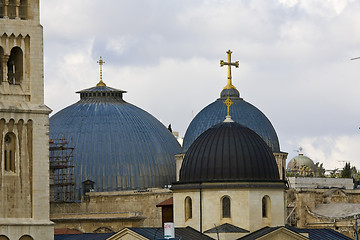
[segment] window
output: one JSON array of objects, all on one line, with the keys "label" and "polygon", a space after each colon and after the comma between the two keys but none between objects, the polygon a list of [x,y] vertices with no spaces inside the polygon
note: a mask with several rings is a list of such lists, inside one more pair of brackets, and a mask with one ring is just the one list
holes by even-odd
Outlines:
[{"label": "window", "polygon": [[229,218],[231,217],[231,213],[230,198],[226,196],[224,198],[223,196],[221,203],[222,201],[222,218]]},{"label": "window", "polygon": [[23,53],[20,47],[14,47],[11,51],[11,53],[7,64],[8,70],[8,78],[9,84],[20,84],[23,76]]},{"label": "window", "polygon": [[19,16],[21,19],[25,20],[27,17],[27,0],[20,0]]},{"label": "window", "polygon": [[9,240],[9,238],[5,237],[7,236],[1,235],[0,236],[0,240]]},{"label": "window", "polygon": [[185,221],[189,220],[187,219],[192,219],[192,199],[190,197],[186,197],[185,200]]},{"label": "window", "polygon": [[10,132],[6,134],[4,138],[4,163],[5,171],[11,172],[15,172],[15,142],[16,144],[15,138],[15,134],[11,132]]},{"label": "window", "polygon": [[9,2],[7,10],[8,17],[11,19],[15,19],[16,17],[16,0],[9,0]]},{"label": "window", "polygon": [[18,240],[33,240],[33,238],[31,236],[25,235],[23,236]]},{"label": "window", "polygon": [[0,0],[0,18],[4,18],[5,10],[5,0]]},{"label": "window", "polygon": [[270,210],[271,206],[270,197],[266,195],[262,198],[262,217],[264,218],[268,218],[270,215]]}]

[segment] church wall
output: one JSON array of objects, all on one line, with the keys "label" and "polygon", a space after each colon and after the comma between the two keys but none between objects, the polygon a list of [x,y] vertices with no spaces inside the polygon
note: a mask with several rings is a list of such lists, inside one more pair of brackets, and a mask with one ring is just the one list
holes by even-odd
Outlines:
[{"label": "church wall", "polygon": [[[202,199],[202,231],[205,231],[214,227],[214,224],[218,226],[224,223],[229,223],[253,232],[265,226],[279,226],[284,225],[285,216],[284,211],[285,207],[284,202],[284,190],[280,189],[244,189],[202,189],[201,195]],[[197,188],[196,190],[174,190],[174,217],[175,227],[183,227],[190,226],[200,231],[200,192]],[[271,209],[270,220],[263,221],[262,212],[262,199],[267,194],[271,200]],[[222,208],[221,201],[224,196],[230,197],[231,203],[231,218],[222,218]],[[185,197],[191,197],[192,201],[192,219],[185,220]]]},{"label": "church wall", "polygon": [[[220,190],[205,190],[203,195],[204,203],[203,205],[204,207],[203,230],[205,231],[214,227],[214,224],[219,225],[225,223],[229,223],[240,227],[248,230],[250,227],[249,223],[250,215],[248,210],[249,204],[249,193],[248,189],[224,190]],[[230,199],[230,206],[231,214],[230,218],[222,218],[222,206],[221,199],[227,195]]]},{"label": "church wall", "polygon": [[[249,203],[250,201],[249,209],[251,218],[250,219],[250,230],[251,232],[263,227],[268,226],[274,227],[277,226],[284,226],[285,222],[285,193],[283,189],[259,189],[250,191],[249,196]],[[262,199],[264,196],[268,196],[270,200],[270,215],[265,218],[262,215]]]},{"label": "church wall", "polygon": [[50,219],[56,223],[55,228],[65,228],[76,229],[85,232],[118,231],[125,227],[162,227],[162,221],[161,208],[155,205],[172,197],[172,192],[167,189],[150,189],[146,192],[130,191],[108,192],[91,192],[86,195],[80,203],[52,203],[51,208]]}]

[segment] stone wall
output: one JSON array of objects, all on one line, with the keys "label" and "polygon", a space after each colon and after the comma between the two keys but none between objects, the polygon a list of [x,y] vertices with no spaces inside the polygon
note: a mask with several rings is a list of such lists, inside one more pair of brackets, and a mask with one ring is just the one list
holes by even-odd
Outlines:
[{"label": "stone wall", "polygon": [[55,224],[55,228],[65,228],[76,229],[85,232],[115,232],[120,230],[125,227],[162,227],[162,221],[161,208],[155,205],[172,197],[172,192],[167,189],[149,189],[145,191],[133,191],[103,192],[100,193],[94,192],[87,193],[79,203],[51,203],[51,209],[50,218]]}]

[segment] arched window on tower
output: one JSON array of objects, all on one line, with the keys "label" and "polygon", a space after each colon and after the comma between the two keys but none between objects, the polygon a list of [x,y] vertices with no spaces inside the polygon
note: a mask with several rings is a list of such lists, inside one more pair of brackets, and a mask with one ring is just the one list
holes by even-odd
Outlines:
[{"label": "arched window on tower", "polygon": [[27,0],[20,0],[19,16],[20,18],[24,20],[27,19]]},{"label": "arched window on tower", "polygon": [[15,172],[15,159],[16,147],[15,149],[16,139],[15,134],[11,132],[9,132],[5,135],[4,140],[4,165],[5,171],[11,172]]},{"label": "arched window on tower", "polygon": [[23,53],[20,47],[15,47],[13,48],[12,48],[9,59],[7,63],[8,71],[8,80],[9,84],[20,84],[22,80],[23,76]]},{"label": "arched window on tower", "polygon": [[262,199],[262,217],[264,218],[268,218],[270,217],[271,205],[271,201],[269,196],[265,195]]},{"label": "arched window on tower", "polygon": [[231,216],[231,207],[230,198],[228,196],[224,196],[221,201],[222,205],[222,218],[230,218]]},{"label": "arched window on tower", "polygon": [[4,18],[5,14],[5,0],[0,0],[0,18]]},{"label": "arched window on tower", "polygon": [[8,17],[11,19],[15,19],[16,17],[16,0],[9,0],[9,2],[7,10]]},{"label": "arched window on tower", "polygon": [[192,219],[192,199],[190,197],[186,197],[185,200],[185,221],[188,221],[186,220]]},{"label": "arched window on tower", "polygon": [[9,238],[3,235],[0,235],[0,240],[9,240]]}]

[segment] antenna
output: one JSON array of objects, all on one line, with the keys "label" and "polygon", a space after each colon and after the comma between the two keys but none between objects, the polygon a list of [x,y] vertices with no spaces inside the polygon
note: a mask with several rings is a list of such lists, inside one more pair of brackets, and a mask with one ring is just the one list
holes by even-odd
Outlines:
[{"label": "antenna", "polygon": [[302,150],[304,149],[300,146],[298,150],[293,150],[296,151],[298,153],[300,154],[298,155],[303,154]]},{"label": "antenna", "polygon": [[350,161],[340,160],[337,161],[341,163],[342,163],[343,166],[345,166],[345,163],[349,162],[350,164]]},{"label": "antenna", "polygon": [[356,57],[354,58],[349,59],[352,60],[360,59],[360,57]]}]

